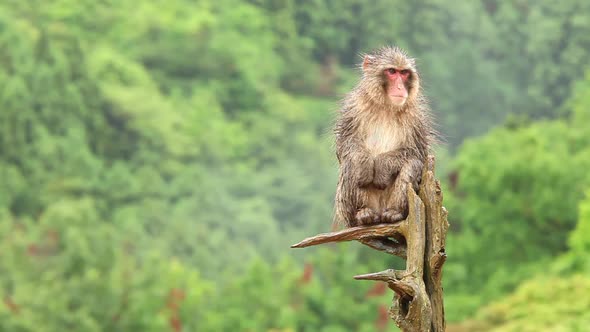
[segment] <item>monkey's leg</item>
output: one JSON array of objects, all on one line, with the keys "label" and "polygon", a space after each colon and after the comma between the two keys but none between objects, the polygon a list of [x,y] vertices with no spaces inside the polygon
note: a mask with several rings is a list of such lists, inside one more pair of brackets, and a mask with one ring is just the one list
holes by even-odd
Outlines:
[{"label": "monkey's leg", "polygon": [[355,218],[357,222],[357,224],[362,225],[366,225],[379,223],[380,217],[378,213],[373,209],[368,207],[364,207],[359,210],[358,211]]},{"label": "monkey's leg", "polygon": [[344,206],[346,210],[346,215],[347,225],[350,227],[362,225],[367,225],[379,223],[380,219],[380,215],[376,206],[373,206],[370,194],[371,189],[366,189],[355,187],[350,188],[350,192],[348,192],[350,203]]},{"label": "monkey's leg", "polygon": [[354,203],[348,195],[346,195],[347,190],[346,190],[342,175],[340,175],[339,181],[336,192],[335,199],[334,214],[333,227],[344,224],[348,227],[354,226],[353,222],[355,217],[353,209],[352,212],[350,206]]},{"label": "monkey's leg", "polygon": [[356,216],[357,224],[364,225],[375,224],[380,222],[380,198],[383,194],[383,191],[375,188],[360,188],[356,187],[355,190],[355,195],[357,199],[358,207],[358,211],[356,212]]},{"label": "monkey's leg", "polygon": [[[340,171],[339,181],[336,194],[335,211],[334,221],[337,223],[344,223],[349,227],[369,224],[378,223],[380,215],[377,195],[373,192],[377,189],[366,187],[363,181],[359,181],[359,175],[358,170],[363,169],[367,170],[367,176],[370,175],[370,179],[364,181],[370,184],[373,176],[373,159],[367,158],[361,156],[356,159],[357,163],[359,160],[364,161],[360,164],[347,162],[342,163]],[[362,164],[366,162],[370,163],[368,165]]]},{"label": "monkey's leg", "polygon": [[352,227],[360,225],[370,224],[378,222],[379,216],[375,209],[368,206],[368,202],[367,189],[358,188],[357,183],[341,174],[336,193],[334,222],[342,224],[343,223],[348,227]]},{"label": "monkey's leg", "polygon": [[383,210],[381,214],[381,221],[385,223],[394,223],[402,220],[406,218],[407,214],[407,182],[402,181],[399,177],[394,181],[393,189],[389,198],[388,202]]},{"label": "monkey's leg", "polygon": [[415,188],[415,184],[419,179],[421,170],[423,163],[417,159],[412,159],[402,166],[399,174],[393,184],[393,189],[390,194],[381,215],[381,221],[392,223],[397,222],[406,218],[408,213],[407,185],[411,185]]}]

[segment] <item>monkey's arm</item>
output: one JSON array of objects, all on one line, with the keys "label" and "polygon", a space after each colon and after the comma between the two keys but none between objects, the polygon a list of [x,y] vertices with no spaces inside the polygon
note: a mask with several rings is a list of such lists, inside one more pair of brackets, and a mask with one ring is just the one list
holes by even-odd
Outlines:
[{"label": "monkey's arm", "polygon": [[413,141],[411,147],[404,147],[383,153],[377,156],[374,163],[375,170],[374,173],[374,186],[378,188],[383,189],[389,185],[399,176],[403,168],[405,170],[403,181],[410,181],[415,187],[419,183],[423,165],[429,149],[429,136],[420,134],[426,131],[418,125],[414,130]]},{"label": "monkey's arm", "polygon": [[343,173],[343,179],[350,179],[360,187],[367,187],[373,182],[374,174],[374,160],[358,136],[358,131],[351,117],[342,116],[336,124],[336,154]]},{"label": "monkey's arm", "polygon": [[[420,180],[421,172],[429,150],[432,139],[431,132],[426,122],[427,118],[417,122],[413,126],[409,142],[404,146],[397,149],[380,154],[375,159],[374,165],[375,169],[374,174],[374,183],[375,187],[383,189],[392,183],[398,176],[403,176],[403,181],[409,181],[416,187]],[[403,171],[404,175],[399,173]]]},{"label": "monkey's arm", "polygon": [[412,150],[405,148],[398,149],[380,154],[375,158],[374,165],[374,176],[373,183],[376,188],[380,189],[384,189],[391,184],[398,175],[403,166],[412,160]]},{"label": "monkey's arm", "polygon": [[425,160],[416,156],[415,156],[407,160],[406,165],[408,170],[408,174],[403,174],[404,178],[403,180],[408,182],[413,185],[414,190],[418,191],[420,180],[421,182],[422,171],[424,166]]}]

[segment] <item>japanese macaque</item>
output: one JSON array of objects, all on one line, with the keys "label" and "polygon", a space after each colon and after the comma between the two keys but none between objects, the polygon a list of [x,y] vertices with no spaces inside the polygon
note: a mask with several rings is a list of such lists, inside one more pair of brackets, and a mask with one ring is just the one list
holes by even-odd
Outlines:
[{"label": "japanese macaque", "polygon": [[410,58],[404,51],[396,47],[386,47],[365,56],[362,65],[362,78],[359,83],[345,98],[335,126],[336,144],[336,153],[339,163],[340,174],[335,201],[335,212],[334,221],[349,227],[378,223],[393,223],[406,218],[408,213],[407,186],[412,184],[417,190],[424,163],[435,135],[430,118],[427,104],[421,93],[420,82],[414,59]]}]

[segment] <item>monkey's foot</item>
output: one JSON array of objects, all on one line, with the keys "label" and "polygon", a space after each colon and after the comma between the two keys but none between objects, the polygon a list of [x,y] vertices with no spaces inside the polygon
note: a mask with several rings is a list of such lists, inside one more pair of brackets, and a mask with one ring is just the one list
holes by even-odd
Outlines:
[{"label": "monkey's foot", "polygon": [[381,222],[386,223],[395,223],[404,219],[405,219],[405,216],[401,213],[394,209],[390,208],[391,209],[385,209],[381,215]]},{"label": "monkey's foot", "polygon": [[379,216],[373,209],[369,208],[363,208],[358,211],[356,215],[356,219],[359,225],[367,225],[372,224],[379,223]]}]

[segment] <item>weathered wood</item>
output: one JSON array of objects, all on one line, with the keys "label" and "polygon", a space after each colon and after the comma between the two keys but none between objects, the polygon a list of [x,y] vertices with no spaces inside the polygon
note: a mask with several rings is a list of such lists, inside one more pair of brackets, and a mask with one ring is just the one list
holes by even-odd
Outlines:
[{"label": "weathered wood", "polygon": [[341,242],[355,240],[361,241],[362,240],[368,240],[378,238],[386,238],[395,235],[400,234],[402,229],[404,229],[406,223],[405,220],[394,224],[380,224],[369,226],[361,226],[348,228],[340,231],[320,234],[312,237],[307,238],[298,243],[291,246],[291,248],[302,248],[332,242]]},{"label": "weathered wood", "polygon": [[432,307],[432,321],[431,332],[440,332],[445,331],[444,306],[443,299],[442,276],[442,267],[446,259],[445,245],[446,241],[446,236],[449,225],[447,219],[447,211],[442,205],[443,196],[439,181],[435,179],[434,172],[434,158],[429,156],[423,173],[419,196],[424,203],[426,208],[425,229],[425,255],[424,278],[428,295],[430,299]]},{"label": "weathered wood", "polygon": [[365,239],[358,241],[376,250],[382,251],[387,253],[393,255],[406,259],[407,257],[407,252],[405,240],[402,242],[397,242],[393,241],[388,238],[374,238],[370,239]]},{"label": "weathered wood", "polygon": [[[398,283],[388,282],[389,287],[396,292],[390,312],[392,317],[396,323],[403,331],[412,332],[419,332],[428,331],[431,325],[432,310],[430,301],[427,294],[423,276],[424,272],[425,232],[425,206],[413,190],[412,186],[408,186],[408,192],[409,212],[406,221],[407,225],[403,232],[407,242],[407,257],[405,274]],[[400,285],[405,289],[411,289],[411,292],[405,291],[405,294],[400,291]]]},{"label": "weathered wood", "polygon": [[410,185],[408,188],[409,213],[407,218],[397,223],[354,227],[335,232],[317,235],[306,239],[292,246],[292,248],[301,248],[326,243],[356,240],[374,249],[394,255],[406,258],[406,269],[401,271],[391,269],[380,272],[354,276],[358,280],[370,280],[386,282],[395,293],[392,307],[390,311],[391,317],[404,332],[444,332],[445,326],[442,281],[442,268],[446,259],[445,247],[446,235],[448,229],[447,212],[442,205],[442,192],[439,184],[434,175],[434,158],[429,156],[423,172],[418,196]]}]

